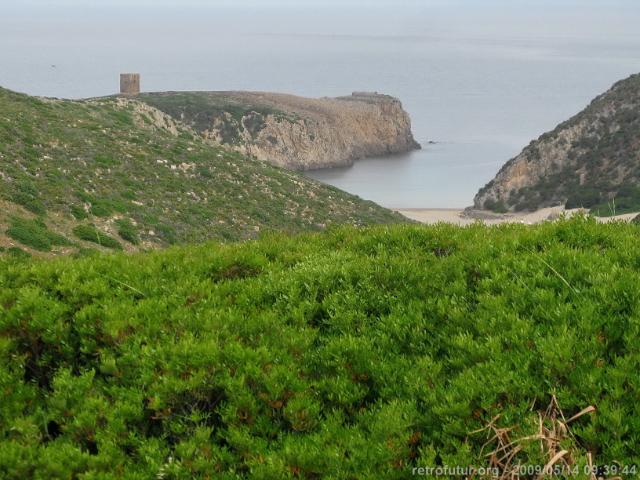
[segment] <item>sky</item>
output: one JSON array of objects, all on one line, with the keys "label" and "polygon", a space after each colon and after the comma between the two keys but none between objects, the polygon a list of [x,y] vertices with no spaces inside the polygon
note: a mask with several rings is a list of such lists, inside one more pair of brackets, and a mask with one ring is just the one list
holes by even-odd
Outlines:
[{"label": "sky", "polygon": [[44,8],[69,6],[85,8],[98,7],[174,7],[178,8],[191,7],[222,7],[247,8],[284,6],[301,8],[308,7],[369,7],[391,7],[399,9],[409,7],[420,7],[425,8],[441,6],[452,7],[477,8],[481,9],[498,5],[505,8],[544,8],[551,7],[555,8],[596,7],[607,9],[627,7],[632,8],[637,5],[637,0],[12,0],[4,0],[0,8],[19,9],[38,7]]},{"label": "sky", "polygon": [[[249,18],[263,14],[270,15],[262,24],[258,21],[251,23],[263,32],[276,32],[282,29],[289,33],[294,30],[313,32],[318,23],[323,31],[334,24],[336,33],[358,33],[366,28],[386,34],[387,30],[385,24],[394,22],[415,23],[410,26],[413,32],[421,30],[417,24],[427,14],[439,25],[453,26],[453,33],[511,28],[510,18],[521,17],[517,27],[525,33],[535,34],[539,31],[565,31],[568,36],[587,30],[590,36],[601,31],[605,36],[625,34],[630,31],[629,26],[640,22],[640,0],[0,0],[0,29],[9,29],[16,26],[16,20],[51,22],[55,20],[75,21],[101,19],[103,15],[109,15],[123,22],[138,22],[142,25],[169,13],[177,19],[216,21],[213,17],[228,11],[240,12]],[[356,11],[363,15],[361,25],[340,18],[340,12],[351,13]],[[446,15],[455,15],[461,32],[456,31],[456,22],[450,22]],[[315,17],[316,13],[325,17]]]}]

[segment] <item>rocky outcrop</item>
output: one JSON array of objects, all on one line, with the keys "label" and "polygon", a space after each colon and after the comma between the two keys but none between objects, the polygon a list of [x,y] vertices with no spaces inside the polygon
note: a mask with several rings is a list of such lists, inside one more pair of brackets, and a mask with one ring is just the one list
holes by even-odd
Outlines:
[{"label": "rocky outcrop", "polygon": [[193,128],[209,139],[232,148],[244,154],[290,169],[305,170],[348,165],[361,158],[406,152],[421,147],[412,136],[410,118],[396,98],[375,93],[357,92],[348,97],[313,99],[281,94],[237,92],[166,92],[141,95],[141,100],[161,110]]},{"label": "rocky outcrop", "polygon": [[525,148],[522,153],[504,165],[495,178],[477,193],[474,202],[474,208],[498,211],[529,211],[551,206],[562,205],[568,208],[599,208],[615,199],[629,205],[640,200],[639,182],[640,178],[640,75],[635,75],[616,84],[609,91],[595,99],[586,109],[551,132],[545,134]]}]

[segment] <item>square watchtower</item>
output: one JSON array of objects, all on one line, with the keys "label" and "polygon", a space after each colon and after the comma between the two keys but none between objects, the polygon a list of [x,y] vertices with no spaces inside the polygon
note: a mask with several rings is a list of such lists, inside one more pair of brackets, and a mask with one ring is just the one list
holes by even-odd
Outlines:
[{"label": "square watchtower", "polygon": [[140,74],[136,73],[124,73],[120,75],[120,94],[125,95],[130,95],[132,96],[140,94]]}]

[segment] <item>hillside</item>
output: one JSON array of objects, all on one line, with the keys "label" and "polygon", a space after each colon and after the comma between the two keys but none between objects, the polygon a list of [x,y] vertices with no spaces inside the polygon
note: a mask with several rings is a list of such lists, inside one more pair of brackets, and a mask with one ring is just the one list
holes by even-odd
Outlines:
[{"label": "hillside", "polygon": [[18,248],[33,253],[72,253],[90,248],[135,250],[210,239],[229,240],[252,238],[267,229],[290,231],[319,230],[334,224],[362,225],[403,221],[399,215],[333,188],[210,144],[195,132],[148,105],[131,99],[109,98],[86,101],[71,101],[37,98],[0,89],[0,250]]},{"label": "hillside", "polygon": [[207,138],[242,153],[289,169],[304,170],[351,165],[353,161],[361,158],[406,152],[421,147],[412,137],[410,117],[403,109],[400,101],[390,96],[363,92],[344,97],[314,99],[282,94],[255,92],[167,92],[142,94],[138,98],[190,126]]},{"label": "hillside", "polygon": [[[564,478],[595,478],[584,473],[591,452],[594,464],[624,479],[637,478],[640,437],[640,361],[637,345],[640,334],[639,226],[619,223],[600,225],[591,219],[580,218],[535,226],[399,226],[364,229],[342,228],[294,237],[279,234],[240,244],[175,247],[151,253],[33,261],[0,260],[0,431],[0,477],[7,480],[32,478],[169,479],[381,479],[413,479],[414,468],[444,466],[495,467],[500,475],[518,463],[539,468],[562,449],[555,465],[581,472]],[[499,478],[535,478],[525,475]]]},{"label": "hillside", "polygon": [[475,208],[502,211],[506,210],[529,211],[549,206],[564,205],[568,208],[584,207],[599,215],[640,211],[640,75],[635,75],[614,85],[609,91],[598,97],[583,111],[532,143],[519,155],[506,164],[492,181],[479,191],[474,201]]}]

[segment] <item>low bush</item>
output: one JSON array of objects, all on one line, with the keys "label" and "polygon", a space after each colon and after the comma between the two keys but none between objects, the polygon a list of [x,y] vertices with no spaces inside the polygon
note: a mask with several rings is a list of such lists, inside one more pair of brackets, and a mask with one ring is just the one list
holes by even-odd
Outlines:
[{"label": "low bush", "polygon": [[39,194],[37,187],[32,182],[26,181],[18,182],[13,186],[13,191],[8,198],[14,202],[22,206],[33,213],[38,215],[42,215],[46,213],[46,208]]},{"label": "low bush", "polygon": [[602,192],[595,188],[585,187],[587,188],[577,188],[573,191],[569,193],[567,202],[565,204],[565,208],[569,209],[582,208],[588,209],[602,202]]},{"label": "low bush", "polygon": [[[514,453],[515,461],[541,466],[551,444],[523,440],[540,433],[559,450],[584,472],[591,452],[594,464],[631,466],[640,463],[640,355],[640,246],[637,226],[577,218],[534,226],[405,226],[367,229],[337,228],[325,233],[299,236],[269,235],[257,241],[229,245],[209,244],[134,255],[117,254],[0,265],[0,478],[267,479],[407,479],[418,467],[457,466],[492,467],[491,451]],[[511,437],[523,448],[501,447]]]},{"label": "low bush", "polygon": [[79,225],[73,229],[74,235],[80,239],[83,240],[98,244],[104,247],[114,249],[122,249],[122,245],[114,238],[100,231],[93,225]]},{"label": "low bush", "polygon": [[7,254],[11,257],[15,259],[23,259],[21,260],[27,259],[31,257],[31,254],[18,247],[11,247],[6,250]]},{"label": "low bush", "polygon": [[126,219],[120,219],[115,222],[118,228],[118,233],[121,238],[126,241],[134,245],[139,245],[140,241],[137,229],[135,225],[130,220],[125,218]]},{"label": "low bush", "polygon": [[75,219],[79,220],[83,220],[88,218],[88,214],[85,209],[81,206],[80,205],[72,204],[69,208],[70,212]]},{"label": "low bush", "polygon": [[49,231],[45,223],[40,219],[27,219],[16,217],[11,220],[11,224],[6,233],[8,236],[17,241],[36,250],[46,252],[51,251],[52,246],[58,246],[69,245],[70,243],[66,238],[53,232]]},{"label": "low bush", "polygon": [[640,187],[629,185],[623,185],[612,198],[611,200],[594,205],[591,208],[591,212],[600,216],[607,216],[638,212],[640,211]]}]

